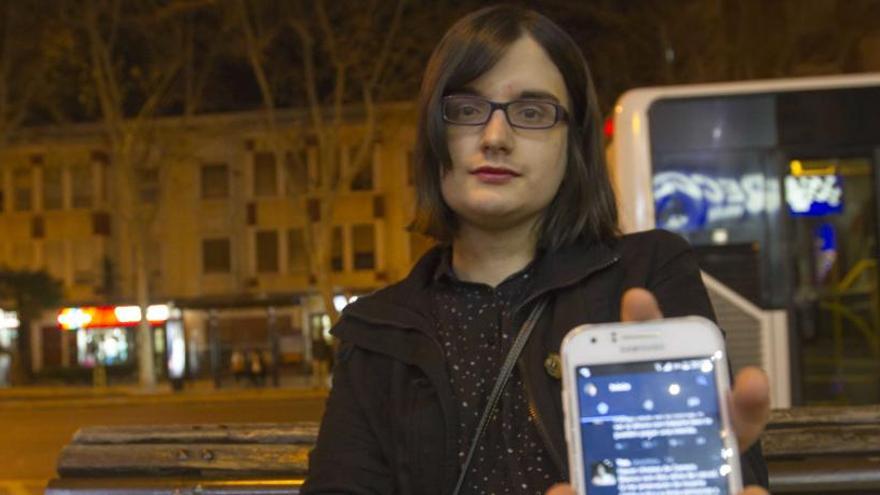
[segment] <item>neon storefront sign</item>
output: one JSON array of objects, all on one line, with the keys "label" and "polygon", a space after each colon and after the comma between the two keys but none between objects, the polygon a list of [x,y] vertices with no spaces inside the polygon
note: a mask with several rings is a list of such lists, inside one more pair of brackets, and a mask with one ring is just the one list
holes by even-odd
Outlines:
[{"label": "neon storefront sign", "polygon": [[[141,320],[141,311],[139,306],[101,306],[99,307],[83,307],[65,308],[60,311],[57,317],[57,322],[62,330],[73,330],[87,328],[100,328],[129,327],[136,326]],[[163,324],[169,319],[171,311],[168,305],[152,305],[147,307],[146,318],[149,323],[155,325]]]}]

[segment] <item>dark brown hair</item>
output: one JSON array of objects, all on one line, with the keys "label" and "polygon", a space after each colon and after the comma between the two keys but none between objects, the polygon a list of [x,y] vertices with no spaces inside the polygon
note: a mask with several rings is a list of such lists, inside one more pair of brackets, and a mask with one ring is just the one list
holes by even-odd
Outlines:
[{"label": "dark brown hair", "polygon": [[563,181],[538,225],[538,248],[554,250],[577,241],[600,242],[609,240],[618,234],[616,204],[605,164],[603,140],[596,95],[587,65],[579,48],[566,32],[546,17],[532,10],[503,5],[485,8],[472,13],[456,22],[445,35],[432,53],[423,79],[418,102],[419,122],[413,161],[416,190],[416,213],[410,229],[444,242],[451,242],[457,230],[457,218],[441,196],[441,172],[449,171],[451,164],[446,137],[446,126],[441,114],[441,101],[443,96],[463,87],[492,68],[514,42],[524,35],[529,35],[544,49],[563,76],[571,103],[568,131],[568,160]]}]

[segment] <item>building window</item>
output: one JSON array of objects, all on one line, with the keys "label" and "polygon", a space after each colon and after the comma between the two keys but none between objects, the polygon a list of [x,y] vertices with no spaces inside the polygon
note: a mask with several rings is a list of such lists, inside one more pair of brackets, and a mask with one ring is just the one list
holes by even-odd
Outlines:
[{"label": "building window", "polygon": [[286,155],[285,165],[286,171],[286,194],[291,197],[304,194],[308,189],[309,171],[308,154],[307,149],[303,149],[298,152],[288,152]]},{"label": "building window", "polygon": [[352,238],[353,266],[355,270],[371,270],[376,268],[375,251],[375,226],[371,224],[362,224],[352,226]]},{"label": "building window", "polygon": [[227,198],[229,195],[229,173],[227,164],[223,163],[211,163],[201,165],[201,195],[202,199],[208,199]]},{"label": "building window", "polygon": [[13,172],[13,181],[14,199],[13,209],[16,211],[30,211],[32,207],[32,180],[31,169],[27,168],[16,168]]},{"label": "building window", "polygon": [[296,228],[288,231],[288,271],[293,274],[306,273],[309,271],[309,267],[306,242],[303,228]]},{"label": "building window", "polygon": [[279,269],[279,260],[278,235],[277,231],[258,231],[255,236],[256,252],[256,265],[258,273],[278,273]]},{"label": "building window", "polygon": [[42,176],[43,196],[43,209],[48,210],[55,210],[63,208],[63,194],[62,171],[61,167],[54,167],[50,166],[44,168]]},{"label": "building window", "polygon": [[136,170],[136,176],[138,181],[139,195],[141,201],[148,204],[155,204],[159,201],[160,187],[160,171],[158,167],[151,167],[149,168],[143,168]]},{"label": "building window", "polygon": [[202,261],[204,274],[215,274],[230,273],[231,269],[231,251],[230,240],[227,238],[216,238],[214,239],[204,239],[202,242]]},{"label": "building window", "polygon": [[277,171],[275,155],[270,152],[256,152],[254,156],[253,180],[255,197],[268,197],[277,195]]},{"label": "building window", "polygon": [[[93,199],[93,186],[92,167],[90,163],[72,165],[70,169],[72,192],[72,208],[91,208],[94,202]],[[158,175],[155,180],[158,182]]]},{"label": "building window", "polygon": [[[356,191],[367,191],[372,190],[374,186],[373,175],[374,172],[373,161],[369,155],[365,160],[366,161],[352,180],[351,186],[351,190]],[[353,167],[355,164],[351,163]]]},{"label": "building window", "polygon": [[333,228],[331,243],[331,269],[336,272],[342,272],[344,269],[344,244],[342,227],[337,226]]}]

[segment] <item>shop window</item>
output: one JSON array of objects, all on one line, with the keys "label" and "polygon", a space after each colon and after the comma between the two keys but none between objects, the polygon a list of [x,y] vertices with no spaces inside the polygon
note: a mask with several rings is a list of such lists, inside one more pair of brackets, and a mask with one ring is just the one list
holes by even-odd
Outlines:
[{"label": "shop window", "polygon": [[277,195],[277,171],[275,155],[270,152],[257,152],[254,156],[253,180],[254,192],[254,197],[270,197]]},{"label": "shop window", "polygon": [[61,167],[54,166],[44,167],[42,174],[43,210],[57,210],[63,208],[63,194],[62,171]]},{"label": "shop window", "polygon": [[342,272],[344,269],[344,243],[342,227],[337,226],[333,228],[331,244],[331,269],[336,272]]},{"label": "shop window", "polygon": [[202,242],[202,270],[204,274],[230,273],[231,269],[231,251],[230,240],[227,238],[217,238],[213,239],[204,239]]},{"label": "shop window", "polygon": [[76,331],[77,355],[77,361],[80,366],[87,367],[93,367],[99,363],[108,366],[127,364],[134,356],[129,352],[134,343],[133,332],[124,328],[90,328]]},{"label": "shop window", "polygon": [[291,197],[303,194],[308,190],[308,181],[309,177],[308,168],[309,164],[308,159],[308,150],[305,148],[297,152],[288,152],[285,159],[286,183],[286,194]]},{"label": "shop window", "polygon": [[229,195],[229,172],[227,164],[223,163],[210,163],[201,165],[201,195],[202,199],[210,199],[227,198]]},{"label": "shop window", "polygon": [[32,208],[32,178],[31,169],[22,167],[13,170],[13,178],[14,202],[13,207],[15,211],[30,211]]},{"label": "shop window", "polygon": [[256,255],[256,265],[258,273],[277,273],[279,270],[279,260],[278,237],[277,231],[259,231],[255,233]]},{"label": "shop window", "polygon": [[[92,208],[94,201],[94,196],[92,167],[90,163],[72,165],[70,169],[72,196],[72,208]],[[155,181],[158,182],[158,176]]]},{"label": "shop window", "polygon": [[353,266],[355,270],[370,270],[375,269],[376,265],[375,255],[376,251],[375,246],[375,226],[371,224],[353,225],[352,230]]},{"label": "shop window", "polygon": [[288,242],[287,246],[288,252],[288,271],[291,273],[307,273],[309,270],[309,265],[304,230],[300,228],[296,228],[288,231]]}]

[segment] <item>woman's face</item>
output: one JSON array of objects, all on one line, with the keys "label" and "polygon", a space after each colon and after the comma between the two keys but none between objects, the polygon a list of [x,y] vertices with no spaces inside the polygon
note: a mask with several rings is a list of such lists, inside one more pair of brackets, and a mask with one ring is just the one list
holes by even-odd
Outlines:
[{"label": "woman's face", "polygon": [[[563,121],[548,129],[526,129],[511,127],[503,111],[496,108],[485,125],[477,126],[447,124],[447,140],[452,166],[441,176],[441,191],[446,204],[455,212],[460,223],[484,230],[504,230],[535,223],[552,200],[564,176],[567,159],[567,124]],[[551,101],[560,105],[569,112],[570,101],[561,73],[540,45],[529,36],[525,35],[512,44],[497,64],[466,87],[467,92],[500,103],[525,98]]]}]

